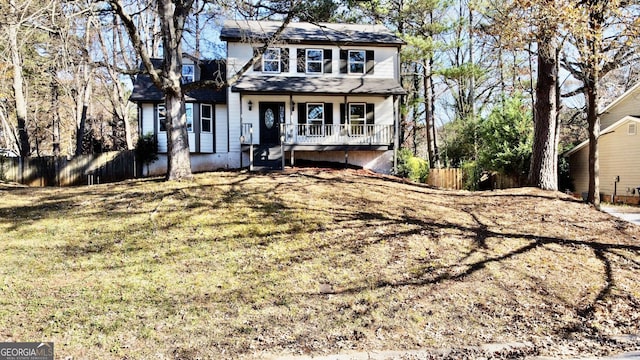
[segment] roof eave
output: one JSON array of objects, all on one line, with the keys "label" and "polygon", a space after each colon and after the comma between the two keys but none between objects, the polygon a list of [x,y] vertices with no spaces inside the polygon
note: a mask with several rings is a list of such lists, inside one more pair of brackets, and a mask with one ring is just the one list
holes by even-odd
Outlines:
[{"label": "roof eave", "polygon": [[[618,128],[624,123],[628,121],[634,121],[640,123],[640,118],[633,116],[628,115],[617,121],[608,127],[602,130],[600,134],[601,136],[611,132]],[[562,156],[566,158],[571,156],[585,147],[590,143],[587,139],[572,149],[562,154]]]}]

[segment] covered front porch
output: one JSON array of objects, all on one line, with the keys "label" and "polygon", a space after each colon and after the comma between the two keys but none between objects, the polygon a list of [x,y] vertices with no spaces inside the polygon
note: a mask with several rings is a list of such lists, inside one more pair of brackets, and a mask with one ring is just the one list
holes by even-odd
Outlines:
[{"label": "covered front porch", "polygon": [[[279,143],[285,146],[288,150],[297,146],[309,148],[310,147],[320,146],[343,147],[356,146],[360,147],[365,146],[393,148],[394,139],[394,125],[371,124],[365,125],[343,124],[325,124],[321,125],[307,124],[280,124],[279,139]],[[254,125],[251,123],[242,123],[241,142],[243,148],[247,148],[251,145],[259,145],[259,138],[255,136]]]},{"label": "covered front porch", "polygon": [[394,152],[394,125],[349,125],[345,124],[335,125],[279,124],[279,140],[277,144],[261,144],[255,133],[253,123],[243,123],[242,128],[241,144],[243,152],[248,155],[249,161],[248,165],[250,170],[265,170],[284,169],[286,163],[292,166],[296,165],[297,158],[321,162],[329,162],[359,165],[352,162],[363,157],[374,159],[383,154]]}]

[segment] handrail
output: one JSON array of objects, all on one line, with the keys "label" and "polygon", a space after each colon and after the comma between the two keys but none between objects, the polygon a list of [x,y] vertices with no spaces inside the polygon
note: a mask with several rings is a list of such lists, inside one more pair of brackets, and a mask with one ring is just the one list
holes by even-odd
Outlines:
[{"label": "handrail", "polygon": [[305,124],[287,124],[285,127],[285,144],[304,144],[327,145],[343,144],[344,145],[388,145],[393,143],[394,134],[393,125],[365,124]]}]

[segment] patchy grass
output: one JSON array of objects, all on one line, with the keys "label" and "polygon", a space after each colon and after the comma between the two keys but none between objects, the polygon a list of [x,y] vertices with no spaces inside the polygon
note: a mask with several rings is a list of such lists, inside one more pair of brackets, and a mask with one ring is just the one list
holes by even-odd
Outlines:
[{"label": "patchy grass", "polygon": [[92,359],[133,359],[260,358],[283,354],[329,354],[348,350],[446,348],[462,349],[488,343],[527,342],[527,348],[520,353],[559,356],[601,354],[640,348],[640,343],[621,336],[640,334],[640,228],[617,220],[561,194],[528,189],[476,193],[441,191],[359,171],[304,170],[263,175],[225,172],[197,175],[193,182],[172,183],[150,180],[64,189],[30,189],[0,185],[0,341],[55,341],[57,358]]}]

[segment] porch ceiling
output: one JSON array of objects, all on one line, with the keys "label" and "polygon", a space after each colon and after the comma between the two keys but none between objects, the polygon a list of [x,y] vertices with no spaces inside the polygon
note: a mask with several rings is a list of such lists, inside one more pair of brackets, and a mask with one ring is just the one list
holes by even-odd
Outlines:
[{"label": "porch ceiling", "polygon": [[395,79],[373,78],[362,77],[358,78],[344,77],[297,77],[275,76],[259,76],[245,75],[238,80],[232,87],[232,92],[261,93],[292,94],[292,93],[334,95],[380,95],[384,96],[395,95],[403,95],[407,93]]}]

